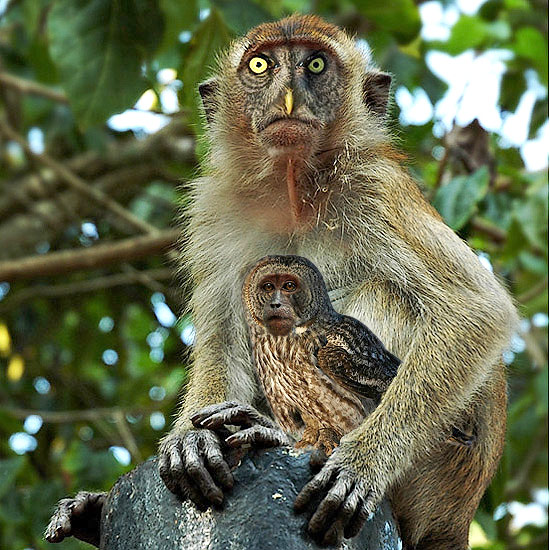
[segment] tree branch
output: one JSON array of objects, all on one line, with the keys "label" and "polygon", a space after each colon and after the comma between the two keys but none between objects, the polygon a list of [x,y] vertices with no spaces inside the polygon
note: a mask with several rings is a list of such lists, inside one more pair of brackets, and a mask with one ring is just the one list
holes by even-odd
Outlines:
[{"label": "tree branch", "polygon": [[58,92],[50,88],[37,83],[14,76],[4,72],[0,72],[0,83],[6,86],[17,89],[20,93],[40,96],[57,102],[64,103],[68,103],[68,100],[64,93]]},{"label": "tree branch", "polygon": [[18,408],[12,408],[6,407],[0,408],[1,411],[15,418],[23,420],[32,415],[40,416],[45,423],[71,423],[83,421],[90,421],[92,422],[106,418],[113,418],[120,414],[144,414],[158,410],[159,406],[155,407],[139,408],[124,410],[118,407],[108,408],[102,408],[79,410],[57,411],[37,410]]},{"label": "tree branch", "polygon": [[74,282],[54,285],[37,285],[26,288],[16,293],[0,304],[0,314],[13,309],[23,303],[39,297],[43,297],[50,298],[54,297],[71,296],[78,294],[97,291],[118,286],[126,286],[134,284],[141,284],[148,285],[150,281],[169,280],[175,277],[174,270],[167,268],[162,268],[143,271],[138,270]]},{"label": "tree branch", "polygon": [[479,217],[474,217],[470,222],[472,227],[478,231],[485,234],[497,243],[501,243],[505,241],[507,237],[506,232]]},{"label": "tree branch", "polygon": [[180,232],[176,230],[167,230],[150,236],[137,237],[125,239],[108,244],[101,244],[82,250],[71,250],[54,252],[41,256],[33,256],[12,261],[0,262],[0,281],[11,281],[41,277],[49,275],[65,274],[73,271],[94,269],[117,263],[134,260],[163,252],[175,245]]},{"label": "tree branch", "polygon": [[7,138],[18,143],[25,151],[28,156],[41,164],[50,168],[67,184],[91,200],[115,214],[129,225],[134,228],[146,233],[153,233],[158,231],[158,229],[146,222],[138,218],[111,198],[95,187],[91,187],[81,178],[75,174],[64,165],[45,154],[36,154],[30,148],[26,140],[11,128],[5,119],[0,119],[0,132]]}]

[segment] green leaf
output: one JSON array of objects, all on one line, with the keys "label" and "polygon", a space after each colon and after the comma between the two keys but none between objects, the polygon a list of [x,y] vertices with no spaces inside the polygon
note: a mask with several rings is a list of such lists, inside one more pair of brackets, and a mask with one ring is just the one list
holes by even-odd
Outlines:
[{"label": "green leaf", "polygon": [[185,84],[183,92],[183,104],[194,109],[194,115],[195,122],[199,122],[197,97],[198,93],[198,84],[207,78],[212,72],[215,66],[216,58],[228,45],[231,39],[231,33],[217,9],[212,9],[210,14],[200,25],[190,41],[187,55],[179,72],[182,80]]},{"label": "green leaf", "polygon": [[532,65],[535,67],[544,83],[548,83],[548,46],[547,41],[539,30],[533,27],[522,27],[516,31],[513,49],[518,56],[523,57],[531,61]]},{"label": "green leaf", "polygon": [[57,0],[48,16],[48,28],[51,55],[59,70],[61,80],[79,124],[84,127],[103,122],[108,116],[131,106],[147,86],[141,75],[141,68],[144,57],[153,53],[159,42],[163,26],[162,17],[155,2],[144,0],[133,2],[129,0]]},{"label": "green leaf", "polygon": [[480,19],[476,17],[468,16],[463,15],[452,28],[450,38],[444,45],[443,49],[452,55],[456,55],[468,49],[477,47],[482,43],[486,36],[487,32],[486,24]]},{"label": "green leaf", "polygon": [[438,189],[433,202],[434,206],[440,213],[448,225],[455,230],[461,229],[476,211],[478,203],[484,198],[488,190],[489,178],[489,173],[487,167],[482,167],[474,173],[468,176],[459,176],[453,179],[447,184]]},{"label": "green leaf", "polygon": [[183,30],[191,30],[194,26],[198,17],[198,8],[196,0],[186,0],[183,2],[180,0],[159,0],[161,9],[164,16],[165,26],[164,36],[160,50],[161,52],[177,44],[179,35]]},{"label": "green leaf", "polygon": [[25,462],[25,457],[21,456],[8,459],[0,460],[0,498],[1,498],[14,488],[15,479],[23,467]]},{"label": "green leaf", "polygon": [[545,185],[535,190],[528,195],[527,199],[516,203],[514,208],[513,215],[515,219],[521,227],[522,231],[529,242],[532,246],[547,253],[548,249],[548,187]]},{"label": "green leaf", "polygon": [[227,24],[232,30],[238,34],[244,34],[250,29],[262,23],[273,19],[271,14],[264,8],[258,4],[250,0],[241,0],[238,2],[231,0],[211,0],[211,4],[219,10],[223,16]]},{"label": "green leaf", "polygon": [[370,21],[374,23],[380,28],[391,32],[400,43],[407,43],[414,39],[419,33],[421,26],[421,21],[418,9],[413,0],[396,0],[392,2],[385,0],[352,0],[358,10]]}]

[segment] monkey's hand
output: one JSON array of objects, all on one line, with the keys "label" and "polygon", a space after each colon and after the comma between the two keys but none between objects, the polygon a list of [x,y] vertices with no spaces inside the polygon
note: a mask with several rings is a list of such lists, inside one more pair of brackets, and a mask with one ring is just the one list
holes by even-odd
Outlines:
[{"label": "monkey's hand", "polygon": [[160,475],[169,490],[182,500],[189,499],[202,511],[206,510],[212,504],[219,506],[223,501],[223,490],[232,489],[234,481],[228,464],[222,451],[223,441],[217,433],[206,429],[200,429],[179,433],[172,433],[162,441],[159,451],[159,467]]},{"label": "monkey's hand", "polygon": [[384,493],[377,485],[374,479],[369,479],[354,466],[358,461],[357,456],[357,448],[352,442],[343,443],[331,455],[319,473],[308,482],[297,496],[294,506],[295,511],[300,512],[304,511],[310,503],[320,502],[308,523],[308,531],[313,538],[324,545],[337,545],[341,543],[343,537],[350,538],[358,534],[365,522],[374,512]]},{"label": "monkey's hand", "polygon": [[44,538],[51,543],[56,543],[61,542],[64,538],[72,536],[83,541],[98,547],[100,543],[100,523],[102,510],[107,494],[103,492],[99,493],[92,493],[81,491],[73,498],[66,498],[59,501],[56,509],[44,533]]},{"label": "monkey's hand", "polygon": [[259,448],[293,445],[294,441],[289,435],[278,427],[275,423],[252,407],[234,402],[226,402],[206,407],[191,417],[191,420],[196,427],[206,428],[217,431],[228,426],[238,426],[240,430],[225,438],[225,443],[233,448],[238,448],[246,444]]}]

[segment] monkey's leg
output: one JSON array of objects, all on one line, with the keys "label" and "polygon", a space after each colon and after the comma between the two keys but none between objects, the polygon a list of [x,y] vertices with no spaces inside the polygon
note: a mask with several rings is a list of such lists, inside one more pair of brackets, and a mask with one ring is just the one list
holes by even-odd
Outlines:
[{"label": "monkey's leg", "polygon": [[468,412],[473,415],[478,439],[471,445],[457,445],[446,441],[433,450],[427,459],[419,461],[391,495],[393,509],[399,523],[402,538],[407,548],[418,550],[467,550],[469,527],[485,490],[497,467],[504,445],[506,409],[506,390],[503,376],[499,376],[499,380],[493,381],[486,387]]},{"label": "monkey's leg", "polygon": [[50,520],[43,537],[49,542],[54,543],[61,542],[64,538],[72,536],[83,541],[98,547],[100,542],[100,522],[102,509],[107,493],[102,492],[100,493],[80,492],[73,498],[65,498],[58,502],[56,510]]}]

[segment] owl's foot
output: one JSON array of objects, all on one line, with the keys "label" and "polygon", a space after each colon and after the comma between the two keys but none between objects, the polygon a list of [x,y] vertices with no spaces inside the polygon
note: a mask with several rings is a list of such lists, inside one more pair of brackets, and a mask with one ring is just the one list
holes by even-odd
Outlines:
[{"label": "owl's foot", "polygon": [[340,441],[341,435],[337,432],[331,428],[320,428],[318,432],[317,442],[313,446],[325,452],[326,456],[330,456],[334,450],[338,445]]},{"label": "owl's foot", "polygon": [[306,427],[300,441],[295,444],[295,448],[303,448],[309,446],[311,446],[323,452],[328,457],[338,445],[341,437],[341,435],[331,428],[325,427],[315,429]]},{"label": "owl's foot", "polygon": [[319,436],[319,431],[318,427],[312,427],[307,424],[300,440],[296,443],[295,443],[294,447],[298,449],[304,448],[310,446],[315,446]]}]

